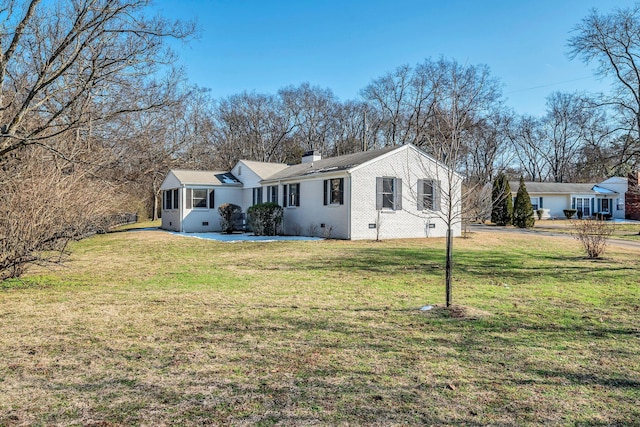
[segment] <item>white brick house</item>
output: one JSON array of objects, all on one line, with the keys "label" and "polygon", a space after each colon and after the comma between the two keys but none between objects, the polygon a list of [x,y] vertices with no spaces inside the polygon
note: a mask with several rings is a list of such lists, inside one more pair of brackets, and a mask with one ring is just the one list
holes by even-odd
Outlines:
[{"label": "white brick house", "polygon": [[[230,172],[171,171],[163,183],[163,205],[162,228],[187,232],[220,230],[217,206],[227,202],[239,205],[245,212],[253,203],[274,202],[284,207],[283,234],[315,235],[343,239],[377,239],[428,237],[442,237],[446,235],[447,217],[451,218],[454,236],[460,234],[459,216],[461,193],[461,178],[411,144],[323,159],[314,153],[307,153],[300,164],[290,166],[241,160]],[[205,202],[203,188],[213,195]],[[196,180],[189,174],[197,174],[203,180]],[[194,200],[196,187],[200,198]],[[447,215],[448,206],[452,207],[451,215]],[[219,177],[209,182],[204,182],[212,177]]]}]

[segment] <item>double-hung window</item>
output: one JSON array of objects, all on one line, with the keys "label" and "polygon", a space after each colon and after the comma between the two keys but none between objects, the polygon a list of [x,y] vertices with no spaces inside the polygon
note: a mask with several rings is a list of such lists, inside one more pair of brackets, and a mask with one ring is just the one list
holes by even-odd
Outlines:
[{"label": "double-hung window", "polygon": [[300,183],[295,184],[289,184],[283,186],[284,202],[283,206],[285,207],[289,206],[290,207],[300,207]]},{"label": "double-hung window", "polygon": [[429,210],[436,211],[440,210],[440,185],[438,181],[427,179],[418,179],[417,186],[417,210]]},{"label": "double-hung window", "polygon": [[275,185],[274,186],[270,186],[266,187],[266,196],[267,202],[276,203],[277,205],[278,201],[278,187],[279,186]]},{"label": "double-hung window", "polygon": [[393,177],[376,177],[376,210],[402,210],[402,179]]},{"label": "double-hung window", "polygon": [[344,178],[335,178],[333,179],[324,180],[323,201],[323,205],[340,205],[344,204]]},{"label": "double-hung window", "polygon": [[186,209],[213,209],[214,205],[214,190],[191,188],[187,188],[186,193]]},{"label": "double-hung window", "polygon": [[169,210],[172,209],[173,204],[172,201],[173,190],[166,190],[168,191],[164,191],[164,208],[165,210]]},{"label": "double-hung window", "polygon": [[260,204],[262,203],[262,188],[260,187],[253,189],[253,205]]}]

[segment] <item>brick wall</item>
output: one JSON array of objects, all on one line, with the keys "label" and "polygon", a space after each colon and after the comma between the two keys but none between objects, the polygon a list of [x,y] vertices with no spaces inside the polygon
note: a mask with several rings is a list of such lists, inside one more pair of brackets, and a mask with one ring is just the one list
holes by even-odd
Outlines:
[{"label": "brick wall", "polygon": [[628,175],[628,189],[625,195],[625,216],[627,219],[640,220],[640,171],[634,171]]}]

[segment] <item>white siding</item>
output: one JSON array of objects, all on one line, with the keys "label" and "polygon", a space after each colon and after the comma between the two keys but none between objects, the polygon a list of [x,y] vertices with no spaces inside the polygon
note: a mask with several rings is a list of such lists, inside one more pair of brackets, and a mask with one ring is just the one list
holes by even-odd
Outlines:
[{"label": "white siding", "polygon": [[[180,215],[183,199],[181,186],[180,182],[171,170],[160,187],[162,191],[161,196],[162,205],[161,216],[161,228],[163,229],[175,231],[180,231]],[[171,209],[167,210],[165,209],[164,196],[163,192],[166,190],[170,190],[178,188],[179,192],[180,203],[178,209]]]},{"label": "white siding", "polygon": [[246,213],[247,209],[253,205],[253,188],[261,187],[261,178],[246,165],[241,161],[239,161],[230,172],[243,184],[242,196],[237,202],[232,202],[242,207],[242,211]]},{"label": "white siding", "polygon": [[[180,231],[180,209],[164,210],[164,203],[161,216],[162,223],[161,228],[163,229],[175,231]],[[182,192],[182,188],[178,191]]]},{"label": "white siding", "polygon": [[[218,212],[218,207],[222,204],[227,203],[240,204],[242,195],[242,187],[206,187],[208,191],[214,189],[214,206],[209,208],[204,208],[186,209],[186,188],[206,188],[201,186],[187,186],[189,187],[179,189],[180,205],[179,209],[162,210],[162,228],[168,230],[188,232],[200,232],[221,231],[220,216]],[[182,227],[180,223],[182,213]]]},{"label": "white siding", "polygon": [[[616,197],[611,197],[612,208],[611,213],[613,214],[614,218],[623,219],[625,218],[625,195],[628,189],[628,183],[627,179],[618,177],[614,177],[604,181],[598,185],[605,188],[615,191],[620,194]],[[621,204],[621,208],[622,209],[618,210],[616,204],[616,199],[618,199]]]},{"label": "white siding", "polygon": [[181,186],[180,182],[174,174],[173,171],[170,171],[165,178],[160,188],[162,190],[177,188]]},{"label": "white siding", "polygon": [[[283,229],[285,234],[294,235],[314,235],[320,237],[327,237],[345,239],[349,239],[348,220],[348,214],[350,194],[349,189],[349,176],[343,175],[325,176],[317,179],[295,180],[287,181],[286,185],[300,183],[300,206],[289,206],[284,208],[283,217]],[[344,205],[324,205],[324,179],[337,178],[344,178]],[[283,205],[283,185],[279,185],[279,203]]]},{"label": "white siding", "polygon": [[[562,194],[564,195],[552,194],[537,194],[534,196],[543,198],[543,208],[549,210],[549,218],[555,218],[560,219],[565,217],[563,210],[571,208],[571,199],[570,195]],[[537,219],[537,216],[534,217]]]},{"label": "white siding", "polygon": [[[375,239],[433,237],[446,237],[447,226],[443,218],[448,204],[447,195],[448,181],[446,169],[427,157],[420,154],[410,146],[407,149],[385,155],[352,171],[351,189],[352,197],[351,230],[350,239]],[[402,210],[376,210],[376,177],[394,177],[402,179]],[[441,212],[417,211],[417,179],[432,179],[440,181],[441,191]],[[460,179],[456,179],[453,202],[456,220],[453,225],[454,236],[459,236],[461,231],[459,219]],[[370,228],[374,223],[377,228]],[[434,224],[434,228],[430,228],[430,224]]]}]

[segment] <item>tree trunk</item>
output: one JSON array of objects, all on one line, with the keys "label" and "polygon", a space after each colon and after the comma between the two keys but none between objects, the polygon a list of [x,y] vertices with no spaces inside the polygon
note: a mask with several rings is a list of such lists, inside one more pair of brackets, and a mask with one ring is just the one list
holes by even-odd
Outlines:
[{"label": "tree trunk", "polygon": [[452,269],[453,263],[452,254],[453,236],[450,224],[447,230],[446,247],[446,269],[445,267],[446,274],[445,278],[446,288],[446,307],[451,307],[452,283]]}]

